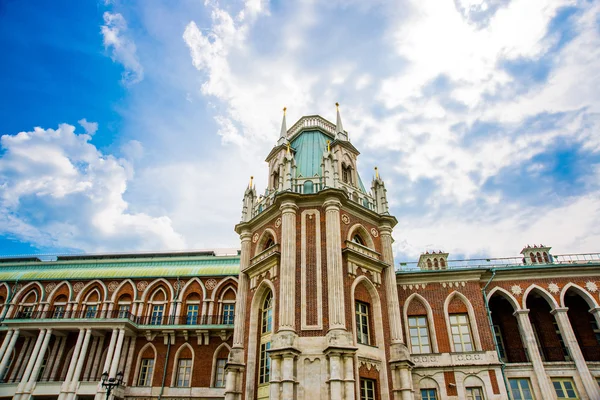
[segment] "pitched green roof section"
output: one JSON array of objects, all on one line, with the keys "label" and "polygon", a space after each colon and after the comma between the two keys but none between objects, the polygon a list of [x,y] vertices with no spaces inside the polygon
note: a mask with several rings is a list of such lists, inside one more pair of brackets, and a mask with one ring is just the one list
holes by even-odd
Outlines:
[{"label": "pitched green roof section", "polygon": [[327,140],[333,140],[325,134],[319,131],[304,131],[291,142],[291,146],[296,152],[295,156],[297,177],[314,177],[315,175],[322,176],[322,171],[321,166],[322,158],[327,146]]},{"label": "pitched green roof section", "polygon": [[240,267],[240,256],[208,256],[203,257],[151,259],[143,258],[137,259],[133,258],[119,261],[111,260],[104,261],[100,260],[78,261],[21,262],[5,263],[0,264],[0,281],[35,280],[72,280],[134,278],[179,277],[210,276],[221,276],[238,275]]}]

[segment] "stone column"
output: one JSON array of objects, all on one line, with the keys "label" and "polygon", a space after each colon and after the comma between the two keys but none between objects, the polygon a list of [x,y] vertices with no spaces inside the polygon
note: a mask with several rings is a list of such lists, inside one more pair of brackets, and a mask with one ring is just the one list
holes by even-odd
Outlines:
[{"label": "stone column", "polygon": [[329,198],[324,203],[326,215],[326,248],[328,287],[328,304],[329,326],[329,330],[346,330],[345,319],[344,294],[343,280],[344,276],[342,268],[341,238],[340,217],[340,201],[335,198]]},{"label": "stone column", "polygon": [[29,398],[32,389],[39,375],[43,360],[44,360],[52,334],[52,329],[47,329],[45,333],[44,339],[42,345],[37,354],[37,358],[29,377],[24,390],[26,398]]},{"label": "stone column", "polygon": [[27,366],[21,378],[21,380],[16,390],[15,394],[15,398],[19,399],[21,394],[24,390],[30,377],[37,360],[39,356],[42,345],[45,341],[46,333],[46,329],[42,329],[39,333],[32,352],[30,357],[27,363]]},{"label": "stone column", "polygon": [[14,333],[14,329],[9,329],[5,337],[1,347],[0,350],[0,363],[3,359],[4,357],[6,353],[7,355],[7,349]]},{"label": "stone column", "polygon": [[330,353],[328,359],[329,357],[329,372],[330,400],[343,400],[342,394],[343,372],[343,367],[341,357],[339,353]]},{"label": "stone column", "polygon": [[294,388],[295,384],[294,375],[295,354],[287,353],[282,355],[281,371],[282,399],[287,400],[295,399],[294,392]]},{"label": "stone column", "polygon": [[567,314],[568,308],[556,308],[551,312],[555,317],[561,333],[572,357],[586,391],[590,399],[600,399],[600,387],[593,377],[587,366],[586,360],[584,358]]},{"label": "stone column", "polygon": [[76,368],[77,361],[79,356],[86,332],[86,330],[82,328],[79,332],[78,338],[70,361],[68,370],[64,380],[58,400],[63,400],[67,398],[71,381]]},{"label": "stone column", "polygon": [[48,381],[54,364],[58,362],[57,357],[58,359],[57,354],[59,347],[62,338],[57,336],[56,335],[55,340],[52,349],[48,358],[48,361],[45,367],[43,376],[42,376],[41,380],[44,381]]},{"label": "stone column", "polygon": [[111,337],[108,348],[106,358],[102,372],[102,373],[106,372],[109,373],[110,368],[114,350],[117,338],[118,333],[118,329],[114,328],[112,331]]},{"label": "stone column", "polygon": [[410,370],[408,366],[405,368],[400,368],[399,371],[400,382],[401,392],[401,400],[413,400],[414,396],[412,386],[412,379],[411,375]]},{"label": "stone column", "polygon": [[535,338],[529,317],[529,309],[516,310],[513,315],[516,315],[522,339],[527,350],[527,352],[540,388],[540,391],[543,399],[555,399],[556,395],[551,382],[545,371],[544,365],[540,355],[537,342]]},{"label": "stone column", "polygon": [[50,373],[48,376],[48,380],[53,381],[61,378],[56,376],[59,373],[60,361],[62,358],[65,351],[66,344],[67,340],[67,336],[61,338],[57,338],[60,342],[59,348],[57,354],[54,364]]},{"label": "stone column", "polygon": [[247,302],[247,294],[249,287],[249,280],[247,274],[243,271],[248,268],[250,264],[251,240],[251,231],[245,230],[240,234],[241,242],[241,248],[240,271],[238,282],[238,288],[236,302],[236,309],[234,321],[234,329],[233,348],[243,348],[245,337],[245,326]]},{"label": "stone column", "polygon": [[278,354],[272,354],[271,357],[270,385],[270,400],[280,400],[281,398],[280,392],[281,376],[281,356]]},{"label": "stone column", "polygon": [[118,338],[116,344],[112,361],[109,374],[109,378],[116,377],[118,367],[124,339],[125,331],[122,327],[119,331]]},{"label": "stone column", "polygon": [[389,317],[391,343],[403,343],[399,301],[397,287],[392,245],[393,241],[392,236],[392,227],[386,224],[379,227],[383,253],[383,261],[389,265],[384,272],[385,276],[385,281],[388,313]]},{"label": "stone column", "polygon": [[278,331],[295,331],[295,299],[296,277],[296,211],[298,208],[294,202],[286,201],[281,205],[280,209],[282,213],[281,238],[281,258],[279,278],[280,279],[279,310],[279,326]]},{"label": "stone column", "polygon": [[76,367],[72,379],[70,383],[69,390],[67,395],[67,399],[71,400],[75,399],[76,395],[77,387],[84,363],[86,359],[87,350],[89,345],[91,334],[91,329],[85,329],[85,335],[79,356],[77,362]]},{"label": "stone column", "polygon": [[[130,340],[129,348],[127,358],[126,356],[126,361],[124,373],[124,385],[128,385],[130,370],[130,369],[134,362],[134,356],[136,340],[136,336],[132,336]],[[134,376],[133,381],[135,381],[135,377]]]},{"label": "stone column", "polygon": [[355,389],[354,366],[354,358],[352,354],[348,354],[343,357],[344,363],[344,379],[345,383],[344,395],[345,400],[355,400]]}]

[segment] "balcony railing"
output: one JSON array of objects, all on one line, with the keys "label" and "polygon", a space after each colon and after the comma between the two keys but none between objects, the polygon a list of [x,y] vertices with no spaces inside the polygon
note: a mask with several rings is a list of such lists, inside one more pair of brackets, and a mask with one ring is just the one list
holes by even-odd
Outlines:
[{"label": "balcony railing", "polygon": [[234,315],[230,313],[225,314],[207,315],[169,315],[159,314],[143,316],[134,315],[129,312],[115,310],[104,312],[100,311],[82,310],[76,311],[59,311],[21,312],[12,317],[5,318],[8,320],[37,320],[41,319],[64,320],[77,319],[98,320],[117,319],[128,320],[133,323],[139,325],[234,325]]}]

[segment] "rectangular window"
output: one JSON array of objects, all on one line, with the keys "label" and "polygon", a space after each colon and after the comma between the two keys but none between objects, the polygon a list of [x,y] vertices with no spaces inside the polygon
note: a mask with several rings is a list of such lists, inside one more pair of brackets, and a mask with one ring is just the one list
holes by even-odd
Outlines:
[{"label": "rectangular window", "polygon": [[187,306],[186,323],[188,325],[195,325],[198,323],[198,319],[199,305],[197,304],[190,304]]},{"label": "rectangular window", "polygon": [[164,305],[154,305],[152,308],[152,312],[150,324],[153,325],[158,325],[162,324],[162,320]]},{"label": "rectangular window", "polygon": [[428,327],[427,318],[426,316],[412,316],[408,318],[409,330],[411,345],[412,353],[419,354],[427,353],[431,353],[431,349],[430,344]]},{"label": "rectangular window", "polygon": [[517,378],[515,379],[509,379],[509,383],[511,392],[514,400],[535,400],[532,393],[529,379],[521,378]]},{"label": "rectangular window", "polygon": [[370,379],[365,379],[361,378],[360,381],[360,399],[363,400],[375,400],[375,381]]},{"label": "rectangular window", "polygon": [[553,319],[553,325],[560,344],[565,360],[566,361],[570,361],[570,358],[567,346],[566,346],[562,336],[558,325],[555,319]]},{"label": "rectangular window", "polygon": [[361,344],[370,345],[369,324],[369,305],[365,303],[357,301],[355,304],[356,326],[357,334],[357,342]]},{"label": "rectangular window", "polygon": [[260,349],[260,354],[259,377],[259,384],[264,384],[269,383],[270,379],[270,357],[267,351],[270,349],[270,342],[262,343]]},{"label": "rectangular window", "polygon": [[469,387],[467,388],[466,389],[466,395],[467,393],[466,399],[469,400],[484,400],[483,391],[481,387]]},{"label": "rectangular window", "polygon": [[234,323],[235,304],[223,304],[223,324],[228,325],[233,325]]},{"label": "rectangular window", "polygon": [[97,312],[97,305],[88,305],[86,308],[85,318],[96,318]]},{"label": "rectangular window", "polygon": [[437,394],[436,389],[421,389],[421,400],[437,400]]},{"label": "rectangular window", "polygon": [[454,314],[449,317],[450,321],[452,338],[453,343],[455,352],[460,352],[473,351],[472,339],[471,336],[469,323],[469,319],[467,314]]},{"label": "rectangular window", "polygon": [[65,314],[65,306],[63,305],[55,305],[52,316],[52,318],[63,318]]},{"label": "rectangular window", "polygon": [[153,369],[154,360],[152,359],[146,358],[141,360],[141,362],[138,382],[138,386],[149,386],[151,385]]},{"label": "rectangular window", "polygon": [[228,359],[217,359],[215,378],[215,387],[225,387],[225,367],[227,360]]},{"label": "rectangular window", "polygon": [[192,364],[192,359],[179,359],[178,363],[177,378],[177,387],[190,387],[191,368]]},{"label": "rectangular window", "polygon": [[118,314],[117,318],[129,318],[130,312],[131,307],[130,304],[120,304],[118,308]]},{"label": "rectangular window", "polygon": [[494,325],[493,327],[495,336],[499,351],[501,360],[505,360],[506,358],[506,353],[504,344],[501,330],[499,325]]},{"label": "rectangular window", "polygon": [[552,381],[556,394],[559,399],[579,399],[574,384],[573,380],[568,378],[556,378],[551,380]]},{"label": "rectangular window", "polygon": [[20,314],[20,318],[25,319],[31,319],[33,314],[34,307],[32,306],[23,306]]}]

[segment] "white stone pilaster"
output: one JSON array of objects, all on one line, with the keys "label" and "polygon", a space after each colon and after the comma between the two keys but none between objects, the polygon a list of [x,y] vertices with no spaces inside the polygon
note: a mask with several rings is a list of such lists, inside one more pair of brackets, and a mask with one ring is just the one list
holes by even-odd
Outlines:
[{"label": "white stone pilaster", "polygon": [[[125,361],[126,361],[124,372],[124,384],[127,385],[129,384],[129,377],[131,366],[133,365],[134,361],[136,339],[137,339],[135,335],[131,337],[129,347],[128,354]],[[134,376],[133,381],[135,381],[135,377]]]},{"label": "white stone pilaster", "polygon": [[280,392],[281,376],[281,355],[271,355],[270,388],[270,395],[269,400],[280,400],[281,398]]},{"label": "white stone pilaster", "polygon": [[118,334],[118,328],[117,330],[116,328],[112,330],[111,337],[109,344],[105,361],[104,366],[101,373],[105,372],[109,373],[110,368],[113,355],[116,342]]},{"label": "white stone pilaster", "polygon": [[17,399],[20,398],[20,393],[22,393],[30,377],[41,349],[43,343],[46,336],[46,329],[42,329],[39,333],[36,340],[33,351],[27,362],[27,366],[22,376],[19,384],[16,390],[16,394],[15,396]]},{"label": "white stone pilaster", "polygon": [[115,348],[113,357],[110,368],[109,377],[116,377],[118,370],[119,363],[125,335],[125,330],[121,328],[119,331],[118,337]]},{"label": "white stone pilaster", "polygon": [[6,335],[2,344],[2,346],[0,349],[0,376],[2,376],[2,363],[4,360],[5,356],[11,352],[12,352],[12,348],[9,353],[9,351],[6,350],[10,347],[10,345],[12,337],[15,332],[15,330],[13,329],[9,329]]},{"label": "white stone pilaster", "polygon": [[342,400],[343,376],[343,366],[341,360],[341,356],[335,353],[329,354],[329,375],[330,397],[331,400]]},{"label": "white stone pilaster", "polygon": [[344,396],[345,400],[355,400],[356,396],[355,395],[355,390],[354,367],[354,356],[350,354],[346,354],[343,359],[344,365]]},{"label": "white stone pilaster", "polygon": [[593,377],[582,354],[580,347],[573,330],[567,313],[568,308],[556,308],[551,312],[555,317],[561,333],[572,357],[586,391],[590,399],[600,399],[600,387]]},{"label": "white stone pilaster", "polygon": [[296,309],[295,304],[296,274],[296,211],[298,208],[294,202],[286,201],[281,205],[280,209],[282,213],[281,238],[280,248],[281,250],[281,257],[279,278],[280,282],[279,305],[279,324],[278,331],[285,331],[283,330],[295,331],[295,314]]},{"label": "white stone pilaster", "polygon": [[294,384],[295,386],[294,372],[295,354],[291,354],[283,354],[282,358],[281,369],[281,384],[282,388],[281,393],[281,398],[286,400],[295,398],[294,393]]},{"label": "white stone pilaster", "polygon": [[388,224],[379,227],[383,253],[383,261],[390,265],[385,269],[385,281],[388,313],[390,328],[390,338],[392,343],[403,343],[401,318],[400,313],[400,308],[398,295],[392,245],[393,241],[392,236],[392,228]]},{"label": "white stone pilaster", "polygon": [[341,329],[346,330],[344,301],[343,280],[342,255],[341,250],[340,201],[334,198],[329,198],[324,203],[326,218],[326,247],[327,269],[328,292],[329,330]]},{"label": "white stone pilaster", "polygon": [[546,374],[542,359],[541,357],[528,314],[529,314],[529,310],[527,309],[515,311],[514,315],[516,315],[521,335],[536,377],[543,399],[555,399],[556,395],[550,380]]},{"label": "white stone pilaster", "polygon": [[24,391],[28,399],[27,393],[30,395],[33,387],[39,375],[43,360],[44,360],[52,334],[52,329],[45,330],[45,334],[42,345],[38,352],[36,353],[37,357],[34,365],[27,382]]},{"label": "white stone pilaster", "polygon": [[234,321],[234,329],[233,348],[243,348],[245,337],[245,327],[246,311],[247,293],[249,289],[249,280],[247,274],[243,271],[248,268],[250,264],[251,240],[251,232],[246,230],[240,235],[241,241],[240,274],[238,280],[238,288],[236,302],[236,307]]},{"label": "white stone pilaster", "polygon": [[85,329],[85,334],[75,369],[72,379],[70,383],[69,388],[67,395],[67,399],[71,400],[75,399],[76,395],[77,388],[79,381],[80,377],[86,357],[91,335],[91,329]]},{"label": "white stone pilaster", "polygon": [[60,362],[59,362],[63,357],[65,350],[67,339],[66,335],[65,337],[58,337],[56,341],[60,343],[57,353],[55,361],[51,371],[50,370],[50,375],[48,375],[47,379],[51,381],[57,379],[57,375],[60,367]]},{"label": "white stone pilaster", "polygon": [[53,366],[57,361],[57,357],[56,357],[59,346],[59,344],[61,337],[56,336],[54,343],[51,350],[45,367],[44,372],[41,378],[42,381],[48,381]]}]

